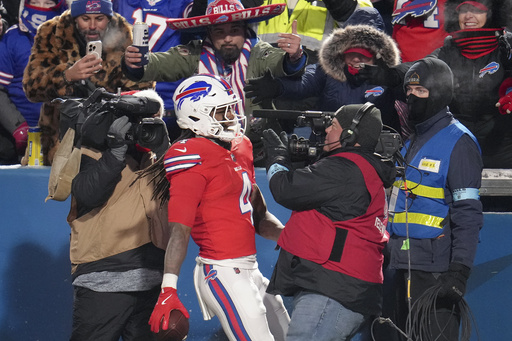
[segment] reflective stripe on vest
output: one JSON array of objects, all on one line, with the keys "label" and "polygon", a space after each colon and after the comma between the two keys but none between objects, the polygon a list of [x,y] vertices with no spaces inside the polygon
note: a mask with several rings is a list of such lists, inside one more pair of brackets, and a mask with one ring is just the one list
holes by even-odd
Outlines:
[{"label": "reflective stripe on vest", "polygon": [[[393,190],[393,197],[390,201],[390,216],[388,230],[392,233],[403,237],[407,237],[407,223],[409,237],[421,239],[426,238],[435,238],[442,234],[443,228],[443,220],[447,217],[449,208],[445,200],[444,188],[445,189],[451,154],[456,143],[467,130],[458,122],[445,127],[422,146],[409,164],[413,167],[408,167],[406,173],[407,182],[405,187],[403,181],[396,181]],[[409,148],[409,140],[403,149],[402,154]],[[404,211],[407,198],[407,213]]]}]

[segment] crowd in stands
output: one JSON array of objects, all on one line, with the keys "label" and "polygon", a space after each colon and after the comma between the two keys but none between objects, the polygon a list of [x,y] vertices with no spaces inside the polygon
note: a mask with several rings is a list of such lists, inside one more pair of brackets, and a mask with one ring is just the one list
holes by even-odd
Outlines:
[{"label": "crowd in stands", "polygon": [[[464,294],[481,226],[482,208],[478,195],[482,168],[512,168],[512,34],[508,29],[512,0],[371,1],[367,0],[162,0],[20,0],[0,3],[0,165],[27,164],[29,128],[40,127],[43,165],[52,166],[66,128],[61,120],[65,98],[88,98],[100,88],[109,93],[142,96],[140,90],[149,90],[161,109],[152,114],[157,126],[167,128],[161,146],[127,143],[125,138],[132,124],[121,118],[95,113],[81,122],[81,141],[74,146],[82,149],[82,163],[71,190],[73,202],[68,219],[72,229],[71,254],[75,300],[72,340],[130,337],[130,332],[150,339],[150,325],[136,326],[152,316],[151,330],[158,332],[167,299],[186,313],[176,294],[177,277],[187,248],[179,253],[161,239],[157,248],[149,235],[153,225],[144,219],[162,216],[162,205],[147,206],[151,190],[161,191],[161,184],[141,179],[140,170],[166,161],[167,179],[182,179],[180,187],[171,188],[171,199],[177,207],[180,198],[194,196],[198,207],[209,191],[198,169],[214,170],[207,156],[185,165],[175,159],[207,137],[217,142],[206,147],[220,155],[252,152],[237,185],[248,198],[229,193],[225,197],[261,208],[262,218],[253,222],[253,213],[239,218],[247,228],[247,246],[227,252],[221,242],[213,248],[191,229],[200,221],[201,234],[209,230],[202,211],[168,213],[183,238],[171,237],[172,243],[188,243],[190,235],[202,247],[197,272],[218,266],[231,279],[231,268],[247,270],[261,281],[255,301],[251,303],[260,314],[267,295],[293,294],[299,307],[324,301],[300,291],[312,290],[342,306],[339,310],[355,319],[340,340],[349,339],[381,309],[383,246],[391,239],[388,256],[400,275],[400,288],[404,290],[403,251],[413,246],[425,250],[433,239],[444,250],[424,251],[424,256],[438,258],[430,268],[417,259],[416,280],[423,281],[422,293],[442,282],[439,294],[447,308],[457,304]],[[438,214],[448,221],[429,219],[429,223],[413,222],[433,229],[410,243],[397,214],[386,229],[373,231],[376,242],[368,247],[375,255],[362,276],[354,267],[360,261],[352,254],[347,269],[338,265],[345,247],[370,243],[332,234],[333,254],[304,250],[303,240],[285,233],[281,234],[282,224],[269,214],[254,181],[254,167],[266,167],[273,194],[296,214],[329,229],[332,222],[358,231],[367,219],[388,222],[382,213],[385,204],[383,187],[392,187],[394,165],[378,166],[371,172],[359,172],[379,163],[373,153],[382,125],[398,134],[414,148],[401,156],[431,177],[417,178],[412,166],[405,170],[407,185],[438,190],[436,198],[429,190],[414,195],[430,212],[410,206],[417,219]],[[326,127],[325,159],[295,170],[286,151],[288,138],[294,131],[294,121],[252,115],[258,109],[331,112],[335,115]],[[145,231],[118,239],[82,232],[93,226],[98,233],[103,223],[99,217],[110,208],[126,213],[130,210],[126,192],[140,199],[132,205]],[[255,227],[257,234],[271,223],[272,237],[283,248],[267,294],[268,281],[258,273],[253,244]],[[192,121],[180,104],[191,101],[191,109],[206,110],[208,87],[220,87],[231,95],[222,112],[215,106],[214,122]],[[205,286],[202,306],[205,319],[217,313],[227,334],[234,340],[238,331],[231,330],[236,319],[221,312]],[[339,287],[356,285],[343,293],[333,286],[292,282],[292,278],[311,272],[323,280],[334,274]],[[137,21],[148,24],[148,54],[143,56],[133,44],[132,27]],[[108,319],[124,324],[131,316],[120,316],[120,311],[141,307],[134,325],[93,334]],[[288,341],[315,335],[303,318],[292,315]],[[277,339],[284,339],[290,321],[279,300],[270,303],[280,315]],[[308,194],[295,195],[308,187],[335,194],[320,203],[310,202]],[[137,228],[140,223],[116,218],[112,234]],[[367,141],[357,129],[360,122],[370,121],[372,141]],[[101,41],[102,53],[96,56],[87,52],[89,41]],[[297,219],[285,226],[307,235],[307,226]],[[90,302],[105,306],[105,315],[97,316]],[[319,254],[334,267],[311,263]],[[395,184],[395,198],[406,198],[404,188]],[[404,327],[408,308],[402,307],[398,318]],[[459,324],[450,327],[450,340],[455,340]],[[351,175],[337,183],[338,170]],[[231,293],[236,301],[245,294],[237,289]],[[229,125],[236,111],[241,114],[236,124]],[[357,199],[342,197],[338,193],[352,193]],[[448,167],[435,157],[451,159]],[[192,82],[197,73],[210,75]],[[243,148],[235,142],[244,133]],[[350,303],[345,300],[347,292],[355,297]],[[104,247],[90,256],[94,245]],[[331,334],[330,327],[321,327],[322,333]],[[339,210],[341,204],[358,210]],[[243,329],[248,313],[241,315]],[[180,167],[194,168],[183,174]],[[369,112],[363,121],[360,110]],[[248,187],[259,193],[255,199]],[[372,309],[361,308],[370,301]]]},{"label": "crowd in stands", "polygon": [[[287,5],[279,15],[249,25],[259,39],[276,46],[280,33],[291,33],[294,21],[309,66],[302,78],[288,76],[274,81],[275,75],[271,78],[260,79],[258,83],[263,95],[252,87],[251,96],[257,98],[261,108],[335,111],[336,106],[368,100],[377,104],[384,114],[384,124],[400,132],[404,138],[410,134],[411,126],[407,118],[407,104],[400,88],[402,79],[410,63],[431,54],[447,62],[455,74],[455,95],[450,107],[455,116],[476,135],[482,148],[485,168],[512,168],[512,154],[511,119],[505,104],[495,107],[506,95],[509,87],[510,51],[506,12],[508,0],[479,0],[479,11],[488,13],[482,25],[459,26],[460,0],[444,0],[413,7],[413,1],[376,2],[375,7],[368,1],[323,1],[293,0],[282,2]],[[28,127],[39,126],[42,130],[44,163],[51,166],[54,150],[58,144],[58,104],[40,104],[60,96],[79,96],[78,92],[56,92],[50,96],[35,95],[33,84],[28,85],[28,99],[21,86],[22,76],[37,27],[51,18],[47,13],[61,14],[68,6],[64,1],[24,1],[3,2],[0,6],[2,21],[1,38],[9,31],[1,46],[0,101],[3,109],[0,118],[2,145],[0,149],[0,162],[6,164],[26,162],[24,158]],[[175,30],[166,26],[165,19],[200,16],[206,12],[207,1],[184,0],[170,5],[168,1],[155,2],[113,0],[113,10],[131,24],[137,21],[149,23],[149,51],[163,52],[174,46],[183,46],[195,39],[205,39],[205,29]],[[363,42],[351,47],[360,50],[355,56],[363,57],[366,49],[372,60],[357,61],[360,66],[377,63],[374,69],[364,70],[360,77],[354,68],[344,71],[346,61],[342,58],[339,62],[330,55],[321,59],[319,53],[329,50],[329,38],[333,31],[356,25],[369,25],[385,34],[390,34],[398,49],[399,61],[403,64],[384,62],[383,55]],[[179,136],[180,130],[176,123],[172,99],[174,90],[184,77],[171,82],[158,81],[153,86],[164,100],[165,108],[164,118],[172,140]],[[90,78],[92,87],[102,86],[115,92],[119,86],[108,79],[99,82],[103,72]],[[348,83],[345,92],[332,92],[329,79],[333,78],[333,67],[338,69],[333,79]],[[277,3],[264,0],[254,1],[241,1],[246,8]],[[253,119],[253,128],[245,131],[260,131],[269,125]],[[362,87],[366,89],[368,97],[353,94]],[[290,122],[281,122],[282,128],[291,133]],[[28,43],[13,45],[15,35]],[[54,12],[41,11],[38,6],[56,8]],[[259,75],[249,75],[243,83],[250,83]],[[29,16],[38,16],[38,11],[47,15],[33,20]],[[340,57],[346,55],[343,50],[337,50]],[[467,71],[476,69],[481,73],[473,74]],[[388,37],[382,37],[384,43],[389,41]],[[46,92],[54,91],[50,85]],[[42,86],[51,84],[43,81]]]}]

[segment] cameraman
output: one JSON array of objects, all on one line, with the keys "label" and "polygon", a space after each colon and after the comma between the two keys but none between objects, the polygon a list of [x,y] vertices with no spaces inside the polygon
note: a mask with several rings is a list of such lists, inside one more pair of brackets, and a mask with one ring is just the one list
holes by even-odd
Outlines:
[{"label": "cameraman", "polygon": [[[381,112],[368,103],[342,106],[336,113],[331,125],[327,127],[322,157],[315,163],[304,168],[291,170],[286,133],[282,132],[279,138],[273,130],[265,130],[263,135],[268,157],[267,172],[270,188],[276,202],[293,211],[278,241],[281,251],[268,288],[267,293],[294,296],[294,307],[286,340],[349,340],[370,316],[380,313],[382,302],[382,251],[388,239],[386,230],[387,208],[384,189],[392,184],[396,173],[393,163],[384,161],[374,153],[382,127]],[[358,117],[364,112],[358,124]]]},{"label": "cameraman", "polygon": [[[98,110],[88,116],[82,126],[81,150],[82,154],[80,170],[72,182],[72,194],[71,209],[67,219],[71,227],[70,254],[74,292],[72,340],[118,340],[121,336],[124,341],[139,340],[154,340],[147,322],[159,295],[164,259],[165,238],[156,241],[156,236],[161,236],[166,227],[167,209],[157,201],[152,200],[153,184],[145,178],[139,178],[137,172],[151,163],[151,154],[125,139],[132,125],[127,116],[114,115],[110,112]],[[161,127],[160,139],[151,145],[141,146],[153,150],[158,158],[163,155],[170,144],[163,121],[157,119]]]}]

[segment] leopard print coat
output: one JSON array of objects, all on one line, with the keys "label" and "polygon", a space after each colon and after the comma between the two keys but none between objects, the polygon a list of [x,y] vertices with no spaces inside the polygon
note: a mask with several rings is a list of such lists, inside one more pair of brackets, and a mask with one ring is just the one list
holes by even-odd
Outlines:
[{"label": "leopard print coat", "polygon": [[[87,97],[89,93],[84,85],[79,83],[67,83],[63,76],[64,71],[71,66],[85,55],[85,42],[77,38],[78,34],[74,20],[69,11],[42,24],[39,28],[32,47],[30,58],[24,73],[23,82],[23,87],[28,99],[34,102],[44,102],[39,120],[39,124],[42,134],[41,140],[44,165],[51,165],[53,158],[59,142],[59,104],[49,103],[56,98],[70,98]],[[102,40],[103,44],[102,64],[104,68],[88,79],[89,86],[105,88],[109,92],[117,93],[119,87],[123,91],[151,88],[155,87],[153,82],[134,82],[125,77],[121,68],[121,60],[126,47],[132,44],[132,26],[119,14],[115,13],[110,21],[106,35]]]}]

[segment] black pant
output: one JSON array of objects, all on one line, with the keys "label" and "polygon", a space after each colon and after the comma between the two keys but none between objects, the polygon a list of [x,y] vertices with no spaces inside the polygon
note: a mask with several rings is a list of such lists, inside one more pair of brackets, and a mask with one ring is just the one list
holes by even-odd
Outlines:
[{"label": "black pant", "polygon": [[113,293],[97,292],[81,287],[74,287],[73,326],[71,341],[118,341],[121,336],[124,341],[142,341],[155,340],[154,335],[150,330],[149,321],[150,316],[158,298],[160,288],[158,287],[149,291],[137,292],[121,292]]}]

